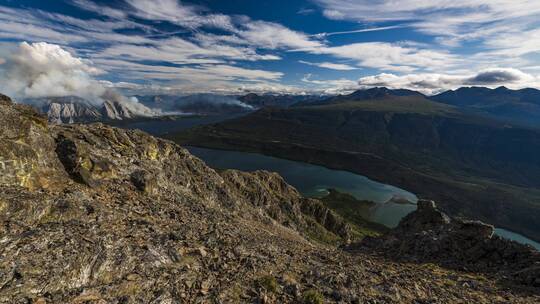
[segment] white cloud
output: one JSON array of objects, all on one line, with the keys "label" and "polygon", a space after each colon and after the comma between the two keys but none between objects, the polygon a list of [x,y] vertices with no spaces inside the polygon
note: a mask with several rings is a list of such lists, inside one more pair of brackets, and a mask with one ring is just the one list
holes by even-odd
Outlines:
[{"label": "white cloud", "polygon": [[255,46],[268,49],[308,49],[322,47],[322,43],[309,37],[309,36],[303,33],[292,30],[280,24],[263,21],[250,21],[244,24],[244,28],[237,31],[237,34]]},{"label": "white cloud", "polygon": [[401,21],[434,20],[434,17],[449,17],[452,13],[454,18],[445,19],[447,25],[451,20],[453,24],[494,21],[511,18],[531,16],[540,12],[540,5],[537,1],[523,0],[456,0],[452,1],[442,0],[421,1],[417,0],[401,0],[397,6],[394,0],[380,0],[376,1],[368,0],[314,0],[320,5],[328,11],[330,16],[334,15],[341,16],[348,19],[360,21]]},{"label": "white cloud", "polygon": [[446,90],[458,88],[462,86],[480,86],[495,87],[503,85],[513,88],[536,87],[540,87],[540,78],[523,72],[519,70],[510,68],[492,68],[473,73],[457,75],[441,74],[417,74],[397,75],[384,73],[376,75],[363,77],[359,79],[358,84],[363,87],[375,87],[382,86],[395,89],[402,88],[416,90],[428,95],[436,94]]},{"label": "white cloud", "polygon": [[36,25],[9,21],[7,22],[1,22],[0,33],[0,37],[7,38],[14,38],[22,40],[39,41],[48,40],[46,41],[66,44],[69,42],[85,42],[87,39],[78,35],[60,32],[53,29]]},{"label": "white cloud", "polygon": [[203,14],[198,7],[183,4],[177,0],[126,0],[135,10],[135,15],[144,19],[166,21],[189,28],[197,28],[202,26],[206,26],[230,30],[233,29],[232,21],[230,17],[222,14]]},{"label": "white cloud", "polygon": [[517,32],[499,32],[498,39],[494,39],[486,42],[486,45],[492,49],[491,54],[494,55],[515,57],[531,53],[540,52],[540,28],[537,29],[525,30]]},{"label": "white cloud", "polygon": [[316,10],[312,8],[302,8],[296,12],[298,13],[296,14],[305,15],[310,15],[316,12]]},{"label": "white cloud", "polygon": [[377,27],[366,28],[362,29],[345,31],[327,32],[319,33],[311,36],[319,38],[323,38],[331,36],[340,35],[350,34],[363,33],[369,32],[382,31],[396,29],[406,27],[403,25],[397,25],[393,26]]},{"label": "white cloud", "polygon": [[7,60],[7,67],[0,83],[0,91],[17,98],[31,98],[77,96],[96,104],[101,104],[105,99],[116,101],[124,105],[136,114],[144,116],[154,116],[155,112],[141,104],[136,100],[130,100],[113,90],[106,88],[102,82],[95,80],[94,76],[102,74],[103,71],[92,66],[92,63],[76,57],[57,45],[45,43],[37,43],[29,44],[23,41]]},{"label": "white cloud", "polygon": [[339,20],[344,19],[346,15],[347,14],[345,14],[338,10],[330,9],[326,9],[323,11],[323,15],[330,19]]},{"label": "white cloud", "polygon": [[343,19],[357,21],[362,23],[369,22],[383,22],[392,21],[403,22],[423,33],[440,37],[438,41],[445,45],[455,47],[460,45],[463,41],[478,40],[485,42],[501,41],[500,35],[504,33],[515,34],[519,37],[521,32],[537,26],[537,21],[540,16],[540,2],[528,0],[456,0],[452,1],[442,0],[421,1],[417,0],[402,0],[398,2],[391,0],[313,0],[324,9],[324,15],[331,19]]},{"label": "white cloud", "polygon": [[359,68],[355,67],[346,64],[342,64],[327,62],[323,62],[317,63],[300,60],[299,62],[305,64],[313,66],[317,66],[323,68],[346,71],[349,70],[355,70]]},{"label": "white cloud", "polygon": [[[438,83],[446,87],[457,77],[459,82],[474,75],[463,70],[483,70],[496,62],[500,66],[512,66],[524,70],[532,66],[529,54],[540,51],[540,32],[531,24],[540,11],[540,3],[530,1],[478,0],[431,1],[403,0],[398,7],[393,0],[316,0],[327,17],[362,22],[361,29],[314,34],[305,33],[274,22],[254,20],[246,16],[229,16],[211,12],[206,8],[175,0],[125,0],[130,5],[120,10],[103,3],[98,4],[89,0],[73,0],[75,6],[100,15],[94,19],[84,19],[27,8],[16,9],[0,6],[0,38],[35,42],[44,41],[61,45],[62,49],[92,60],[96,65],[87,65],[108,71],[120,83],[131,83],[134,90],[138,85],[174,89],[219,90],[220,85],[227,91],[244,87],[278,89],[294,91],[298,88],[280,84],[284,73],[256,68],[254,62],[276,60],[288,57],[286,51],[322,57],[300,63],[341,71],[368,68],[394,74],[382,74],[364,79],[365,82],[390,81],[394,84],[416,85],[423,88],[422,83],[428,86]],[[404,27],[411,28],[434,37],[438,45],[410,41],[384,42],[376,41],[337,45],[326,39],[330,36],[388,30]],[[315,80],[308,77],[302,82],[311,89],[329,89],[333,84],[339,89],[354,87],[349,79]],[[452,52],[463,42],[481,40],[483,44],[465,57]],[[396,25],[378,24],[383,21],[403,21]],[[503,78],[515,84],[524,82],[513,78]],[[208,32],[208,28],[219,28],[219,34]],[[424,75],[420,82],[410,79]],[[9,64],[5,63],[0,67],[4,71]],[[505,75],[494,73],[494,78]],[[171,29],[164,33],[163,28]]]},{"label": "white cloud", "polygon": [[312,79],[312,74],[306,74],[302,79],[303,82],[308,84],[312,86],[312,91],[318,91],[324,94],[344,94],[349,93],[356,90],[360,88],[358,82],[343,78],[339,79],[320,80]]},{"label": "white cloud", "polygon": [[2,91],[17,97],[67,96],[72,95],[83,97],[91,97],[91,99],[96,99],[105,92],[101,85],[91,77],[102,73],[102,71],[90,65],[82,59],[74,57],[69,53],[58,46],[45,43],[38,43],[30,44],[23,42],[16,51],[7,60],[5,74],[2,78]]},{"label": "white cloud", "polygon": [[280,57],[273,55],[262,55],[257,53],[255,49],[245,46],[228,45],[221,43],[212,43],[208,41],[202,41],[201,45],[181,38],[170,38],[161,40],[159,44],[153,45],[123,44],[115,44],[96,54],[95,57],[106,58],[122,57],[142,61],[165,61],[180,64],[190,64],[221,63],[225,59],[254,61],[259,60],[278,60]]},{"label": "white cloud", "polygon": [[325,54],[340,58],[356,60],[359,66],[381,69],[382,70],[404,72],[411,72],[418,69],[442,69],[458,62],[457,58],[449,53],[427,49],[422,49],[415,47],[383,42],[368,42],[364,43],[357,43],[340,46],[330,47],[321,47],[308,50],[314,54]]}]

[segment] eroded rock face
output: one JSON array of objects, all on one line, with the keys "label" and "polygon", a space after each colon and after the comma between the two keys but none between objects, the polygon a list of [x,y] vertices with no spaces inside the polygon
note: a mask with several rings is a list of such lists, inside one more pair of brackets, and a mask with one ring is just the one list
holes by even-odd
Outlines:
[{"label": "eroded rock face", "polygon": [[248,173],[235,170],[227,170],[221,173],[225,181],[234,192],[255,207],[262,211],[281,224],[305,232],[310,230],[310,221],[314,220],[319,225],[347,241],[350,237],[350,228],[342,218],[326,207],[319,201],[302,197],[296,189],[286,183],[282,177],[275,173],[264,171],[259,171]]},{"label": "eroded rock face", "polygon": [[54,135],[49,130],[46,119],[38,114],[35,110],[28,106],[13,104],[8,97],[0,95],[0,172],[0,184],[9,185],[19,185],[33,189],[42,188],[56,188],[66,180],[65,172],[63,171],[54,151],[55,147]]},{"label": "eroded rock face", "polygon": [[504,239],[494,234],[494,227],[478,221],[471,221],[451,218],[437,209],[434,201],[420,200],[416,211],[406,216],[395,229],[382,238],[367,238],[360,243],[350,246],[352,250],[366,248],[383,251],[385,254],[403,259],[424,262],[434,262],[454,268],[493,273],[502,272],[521,283],[540,288],[540,252],[529,246]]}]

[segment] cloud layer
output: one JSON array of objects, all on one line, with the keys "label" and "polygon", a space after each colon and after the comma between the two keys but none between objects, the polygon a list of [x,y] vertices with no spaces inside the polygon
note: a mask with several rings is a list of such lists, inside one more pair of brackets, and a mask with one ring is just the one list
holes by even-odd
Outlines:
[{"label": "cloud layer", "polygon": [[[308,90],[327,90],[330,83],[356,82],[359,77],[364,82],[390,81],[414,86],[417,78],[428,87],[440,83],[442,89],[455,78],[480,76],[463,84],[488,85],[494,80],[516,86],[538,85],[526,77],[514,78],[499,73],[480,75],[479,71],[495,70],[501,67],[523,70],[533,71],[540,57],[540,3],[528,0],[437,0],[429,1],[403,0],[397,5],[393,0],[314,0],[292,10],[301,18],[329,19],[334,22],[327,32],[318,27],[316,32],[300,23],[294,29],[274,20],[257,20],[245,15],[215,12],[206,7],[176,0],[129,0],[96,3],[92,0],[72,0],[65,2],[85,13],[85,18],[14,5],[0,5],[0,39],[5,42],[0,48],[0,70],[21,75],[3,88],[29,96],[42,94],[45,87],[55,84],[55,89],[49,94],[59,94],[72,88],[82,92],[95,90],[84,85],[94,84],[93,78],[109,82],[108,86],[133,90],[193,93],[202,92],[237,92],[267,90],[282,92],[302,92]],[[82,65],[69,66],[63,71],[55,65],[38,80],[24,72],[22,66],[14,70],[12,63],[17,58],[6,58],[4,49],[13,47],[14,42],[28,41],[28,47],[37,48],[31,43],[44,41],[76,56]],[[406,38],[389,35],[408,32]],[[58,53],[58,49],[52,48],[42,51]],[[305,74],[313,74],[306,82]],[[2,65],[2,57],[8,61]]]},{"label": "cloud layer", "polygon": [[405,88],[419,91],[425,94],[430,95],[436,94],[446,90],[455,89],[462,86],[479,86],[496,87],[501,85],[518,88],[529,87],[538,87],[540,84],[540,78],[515,69],[507,68],[498,68],[494,69],[489,69],[481,71],[476,74],[468,75],[430,74],[415,74],[397,75],[384,73],[372,76],[361,77],[357,83],[362,87],[378,87],[382,86],[392,88]]}]

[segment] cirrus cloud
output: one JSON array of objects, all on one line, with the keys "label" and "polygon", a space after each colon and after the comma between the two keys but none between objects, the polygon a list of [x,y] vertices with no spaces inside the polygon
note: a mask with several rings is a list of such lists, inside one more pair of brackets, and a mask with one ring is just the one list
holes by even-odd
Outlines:
[{"label": "cirrus cloud", "polygon": [[326,62],[319,62],[319,63],[300,60],[299,62],[307,65],[316,66],[323,68],[344,71],[355,70],[359,68],[355,67],[345,64]]}]

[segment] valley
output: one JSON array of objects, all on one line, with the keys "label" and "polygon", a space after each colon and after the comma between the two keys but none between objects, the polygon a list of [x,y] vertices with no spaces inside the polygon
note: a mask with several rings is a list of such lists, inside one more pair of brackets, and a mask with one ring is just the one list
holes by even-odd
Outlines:
[{"label": "valley", "polygon": [[[390,100],[342,101],[328,105],[301,106],[284,109],[264,109],[252,114],[213,125],[200,127],[166,136],[179,143],[203,147],[254,152],[321,165],[329,168],[354,172],[374,180],[404,188],[422,198],[436,199],[444,210],[454,215],[481,219],[497,226],[517,232],[537,241],[540,237],[537,219],[540,214],[540,192],[537,185],[539,171],[537,155],[539,134],[533,130],[506,127],[490,119],[462,113],[453,107],[414,97],[404,96]],[[528,150],[522,150],[521,146],[527,146]]]}]

